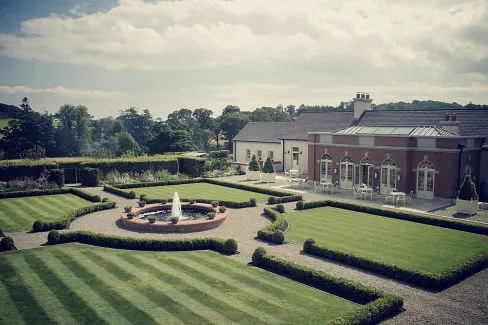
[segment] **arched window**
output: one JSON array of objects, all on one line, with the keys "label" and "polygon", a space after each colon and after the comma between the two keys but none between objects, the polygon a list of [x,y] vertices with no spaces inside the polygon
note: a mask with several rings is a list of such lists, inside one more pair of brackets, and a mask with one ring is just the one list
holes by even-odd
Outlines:
[{"label": "arched window", "polygon": [[352,159],[348,156],[344,156],[341,158],[340,165],[340,187],[343,188],[348,189],[352,189],[353,181],[353,167],[354,167]]},{"label": "arched window", "polygon": [[434,165],[429,161],[425,160],[418,163],[417,174],[417,191],[416,195],[418,198],[431,199],[433,198],[435,172]]},{"label": "arched window", "polygon": [[395,161],[389,158],[382,161],[381,166],[381,187],[380,189],[381,193],[386,194],[396,190],[396,178],[397,170]]},{"label": "arched window", "polygon": [[360,166],[358,166],[358,174],[356,178],[358,178],[357,184],[365,184],[369,187],[373,187],[374,164],[372,159],[368,157],[363,157],[360,162]]},{"label": "arched window", "polygon": [[360,163],[363,165],[373,165],[373,161],[372,159],[368,157],[363,157],[365,158],[362,158]]},{"label": "arched window", "polygon": [[320,164],[320,181],[332,182],[332,158],[329,154],[325,154],[321,157]]}]

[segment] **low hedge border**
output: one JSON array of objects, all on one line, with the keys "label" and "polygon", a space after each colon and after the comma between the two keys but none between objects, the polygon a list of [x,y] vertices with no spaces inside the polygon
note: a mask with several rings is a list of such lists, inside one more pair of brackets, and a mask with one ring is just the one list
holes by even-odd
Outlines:
[{"label": "low hedge border", "polygon": [[202,238],[196,239],[163,240],[157,239],[132,238],[128,237],[113,236],[85,231],[61,232],[53,230],[48,234],[49,244],[53,245],[73,242],[77,242],[92,245],[112,248],[133,250],[170,251],[212,250],[227,255],[236,254],[238,249],[237,242],[233,239]]},{"label": "low hedge border", "polygon": [[480,255],[467,260],[447,270],[436,274],[416,271],[412,270],[392,264],[388,264],[340,250],[333,250],[326,247],[317,245],[313,239],[309,239],[304,244],[303,251],[309,254],[325,258],[363,269],[407,283],[427,289],[438,291],[448,287],[483,269],[488,266],[488,255]]},{"label": "low hedge border", "polygon": [[36,190],[22,191],[4,192],[0,192],[0,199],[10,198],[25,197],[40,196],[47,195],[66,194],[70,193],[80,197],[91,202],[100,202],[102,198],[98,195],[92,194],[76,188],[57,188],[55,189]]},{"label": "low hedge border", "polygon": [[[241,208],[252,207],[252,205],[251,201],[236,202],[236,201],[215,200],[195,199],[184,198],[180,198],[181,203],[182,202],[188,202],[191,200],[193,200],[198,203],[203,203],[210,204],[214,201],[217,201],[220,206],[223,206],[231,208]],[[158,203],[164,203],[163,200],[167,202],[172,202],[172,198],[164,199],[155,199],[147,197],[146,196],[145,200],[147,204]]]},{"label": "low hedge border", "polygon": [[282,214],[276,211],[272,208],[264,208],[264,215],[271,219],[273,222],[269,225],[257,231],[257,237],[262,240],[276,244],[284,244],[284,235],[283,231],[286,227],[287,223],[285,219]]},{"label": "low hedge border", "polygon": [[[105,185],[103,190],[127,198],[131,199],[134,197],[128,191],[124,191],[124,189],[131,189],[135,188],[159,186],[174,185],[194,183],[198,183],[203,182],[233,188],[240,189],[258,193],[271,195],[268,201],[271,204],[283,203],[297,201],[302,199],[302,195],[298,195],[280,191],[248,185],[222,181],[213,179],[203,178],[196,178],[194,179],[167,181],[141,183],[121,184],[113,185]],[[220,201],[220,204],[228,207],[237,208],[243,208],[253,206],[252,204],[248,205],[249,202]],[[158,203],[162,201],[162,199],[149,199],[147,203]],[[213,200],[205,200],[201,199],[196,202],[209,203]]]},{"label": "low hedge border", "polygon": [[344,201],[330,200],[322,200],[320,201],[312,201],[306,202],[302,201],[298,201],[296,205],[296,210],[302,210],[320,207],[324,207],[328,206],[365,213],[386,217],[414,222],[446,228],[480,234],[484,235],[488,235],[488,227],[476,224],[470,224],[457,221],[431,217],[424,215],[407,212],[403,212],[387,209],[370,206],[362,205]]},{"label": "low hedge border", "polygon": [[48,221],[36,220],[33,224],[32,232],[37,232],[46,231],[54,229],[63,229],[67,227],[74,219],[80,216],[90,213],[103,210],[115,208],[117,203],[113,201],[108,201],[103,203],[96,203],[87,207],[83,207],[72,211],[64,215],[57,219],[52,221]]},{"label": "low hedge border", "polygon": [[259,267],[293,280],[354,302],[363,305],[360,309],[346,314],[328,322],[328,324],[341,325],[364,324],[376,324],[385,319],[396,315],[402,310],[403,304],[403,298],[396,295],[383,292],[377,289],[365,286],[356,282],[333,276],[324,272],[288,261],[269,255],[263,247],[259,247],[254,252],[252,258],[253,264]]}]

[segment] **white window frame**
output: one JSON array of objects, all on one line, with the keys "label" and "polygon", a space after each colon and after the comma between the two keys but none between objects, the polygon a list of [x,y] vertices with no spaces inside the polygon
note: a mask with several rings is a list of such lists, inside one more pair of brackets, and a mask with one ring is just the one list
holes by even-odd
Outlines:
[{"label": "white window frame", "polygon": [[251,159],[251,151],[250,149],[246,149],[246,161],[250,161]]},{"label": "white window frame", "polygon": [[270,158],[273,162],[274,158],[274,151],[270,150],[269,152],[268,150],[268,157],[270,157]]},{"label": "white window frame", "polygon": [[262,150],[257,150],[257,158],[258,162],[260,160],[262,160]]}]

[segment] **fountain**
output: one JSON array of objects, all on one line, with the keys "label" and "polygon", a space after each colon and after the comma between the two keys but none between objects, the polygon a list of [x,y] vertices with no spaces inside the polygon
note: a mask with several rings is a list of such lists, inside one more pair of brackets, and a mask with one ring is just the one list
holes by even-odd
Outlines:
[{"label": "fountain", "polygon": [[175,192],[173,198],[171,213],[172,218],[173,217],[177,217],[181,218],[182,216],[182,214],[181,203],[177,192]]}]

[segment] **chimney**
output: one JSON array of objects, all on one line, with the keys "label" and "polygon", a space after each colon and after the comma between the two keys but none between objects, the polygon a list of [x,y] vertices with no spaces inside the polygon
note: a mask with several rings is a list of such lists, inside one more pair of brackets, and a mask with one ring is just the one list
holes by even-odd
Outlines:
[{"label": "chimney", "polygon": [[372,110],[371,104],[372,104],[373,99],[371,98],[369,93],[362,92],[358,92],[357,91],[356,96],[353,100],[354,104],[354,119],[359,119],[364,112],[364,111],[368,111]]},{"label": "chimney", "polygon": [[457,119],[456,113],[449,114],[447,111],[444,115],[444,120],[440,121],[439,123],[444,130],[451,132],[455,134],[459,135],[459,127],[460,123]]}]

